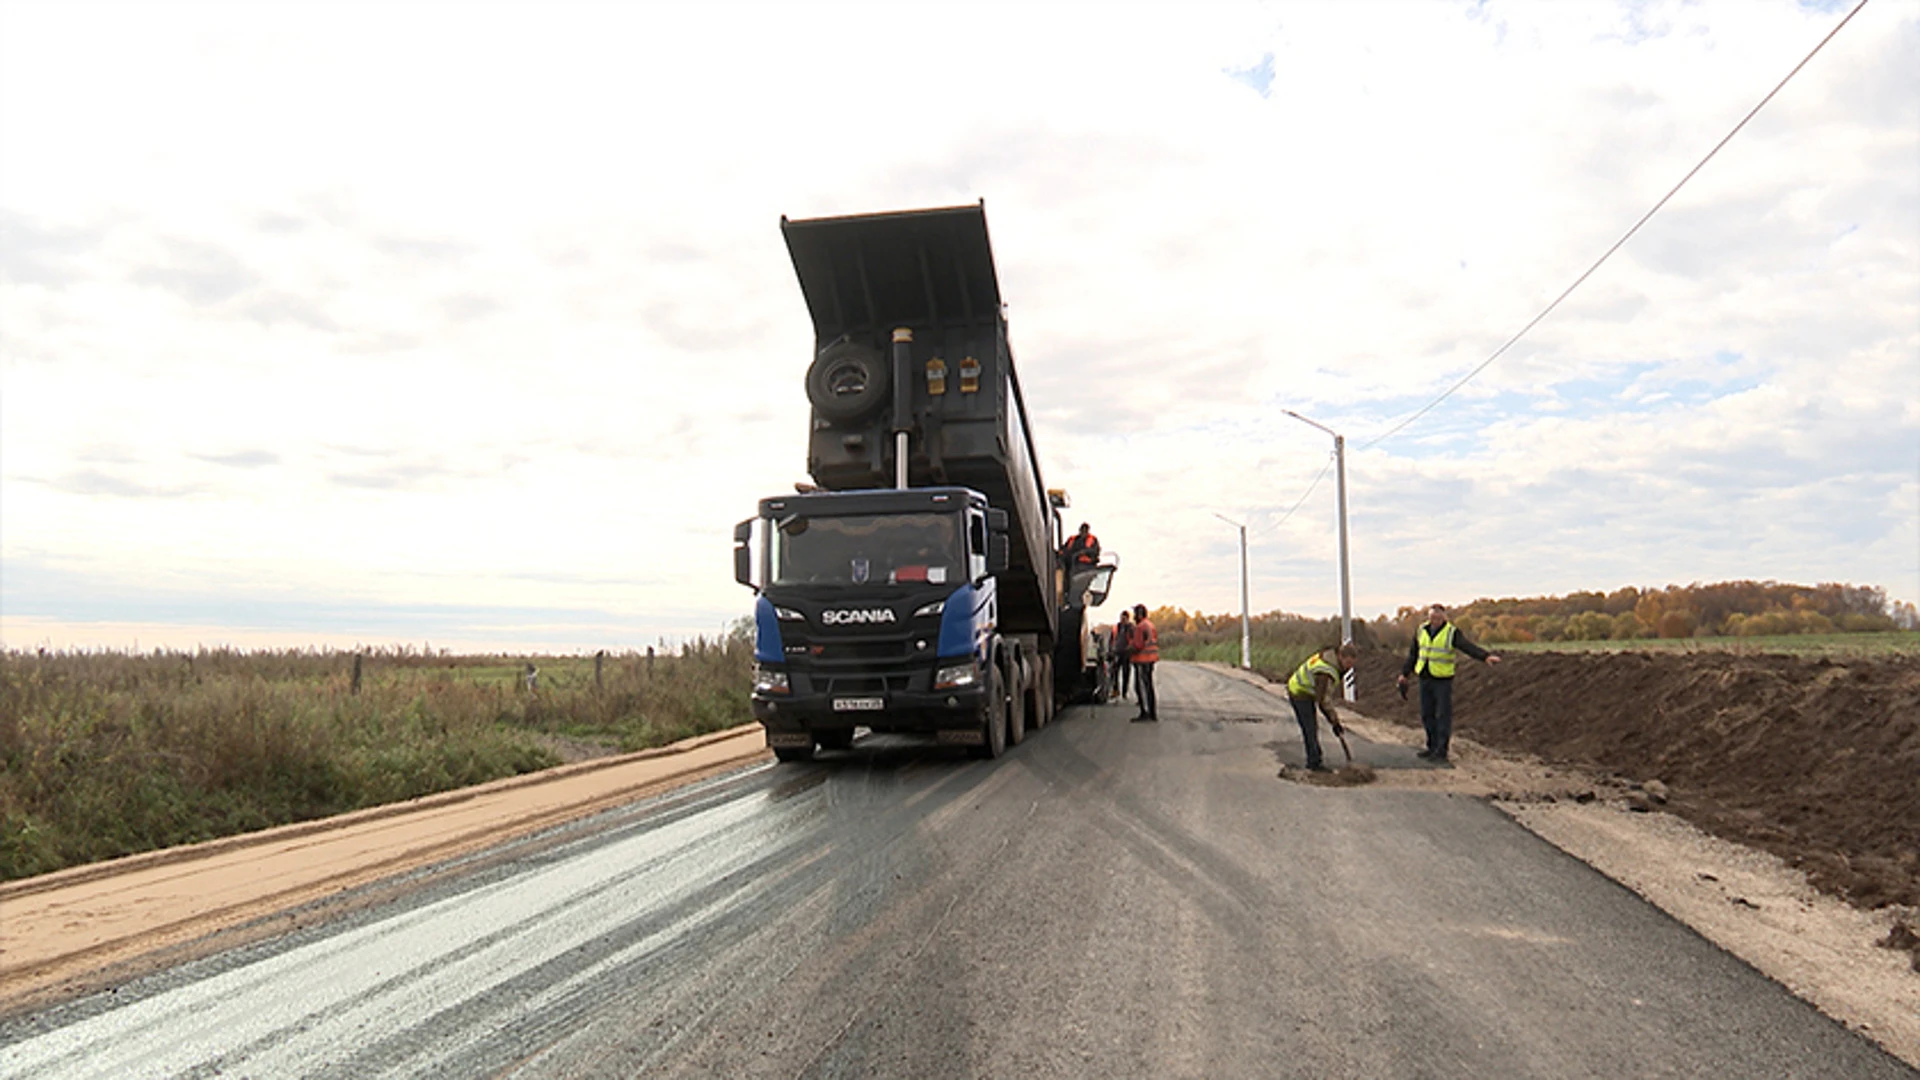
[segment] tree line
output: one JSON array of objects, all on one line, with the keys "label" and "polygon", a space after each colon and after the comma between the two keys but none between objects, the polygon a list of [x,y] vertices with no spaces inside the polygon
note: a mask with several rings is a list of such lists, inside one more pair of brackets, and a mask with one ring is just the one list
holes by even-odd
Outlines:
[{"label": "tree line", "polygon": [[[1708,584],[1696,583],[1644,589],[1628,585],[1610,592],[1578,591],[1561,596],[1482,598],[1451,608],[1450,615],[1475,640],[1490,643],[1796,635],[1920,629],[1920,613],[1912,603],[1890,601],[1884,588],[1831,583],[1813,586],[1744,580]],[[1159,630],[1200,641],[1239,634],[1239,614],[1205,614],[1167,605],[1150,612]],[[1275,610],[1249,619],[1252,639],[1293,642],[1337,633],[1338,620],[1319,620]],[[1363,644],[1402,645],[1428,613],[1423,605],[1400,607],[1394,615],[1354,621],[1354,635]]]}]

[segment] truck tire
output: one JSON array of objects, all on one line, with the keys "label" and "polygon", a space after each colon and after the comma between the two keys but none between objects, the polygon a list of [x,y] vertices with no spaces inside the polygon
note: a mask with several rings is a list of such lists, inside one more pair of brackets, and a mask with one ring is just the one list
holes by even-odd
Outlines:
[{"label": "truck tire", "polygon": [[828,346],[820,352],[808,370],[806,378],[807,395],[816,412],[828,421],[842,422],[856,420],[873,412],[891,398],[891,370],[887,359],[877,350],[863,344],[842,340]]},{"label": "truck tire", "polygon": [[983,743],[973,749],[974,756],[986,759],[997,759],[1005,753],[1007,742],[1007,716],[1004,678],[998,664],[994,664],[991,669],[989,692],[982,706]]},{"label": "truck tire", "polygon": [[1007,704],[1005,709],[1007,733],[1006,743],[1009,747],[1021,744],[1024,740],[1027,730],[1027,699],[1028,691],[1025,686],[1014,685],[1006,696]]},{"label": "truck tire", "polygon": [[816,733],[816,742],[821,749],[836,750],[845,750],[851,747],[854,739],[854,729],[841,729],[824,730]]},{"label": "truck tire", "polygon": [[1085,608],[1070,608],[1062,610],[1059,622],[1059,633],[1052,656],[1053,678],[1048,679],[1049,695],[1058,704],[1075,704],[1092,699],[1091,687],[1082,685],[1082,636],[1087,614]]},{"label": "truck tire", "polygon": [[1036,686],[1031,700],[1034,702],[1032,727],[1036,730],[1043,729],[1054,717],[1054,669],[1052,657],[1043,655],[1040,659],[1040,671]]},{"label": "truck tire", "polygon": [[812,760],[814,753],[814,748],[810,746],[805,748],[793,747],[775,747],[773,751],[778,761],[785,763],[793,763],[806,762]]}]

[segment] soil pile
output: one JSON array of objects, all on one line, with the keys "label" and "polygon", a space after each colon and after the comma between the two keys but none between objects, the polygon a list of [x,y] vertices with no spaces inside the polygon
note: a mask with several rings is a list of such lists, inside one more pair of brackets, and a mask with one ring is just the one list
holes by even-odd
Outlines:
[{"label": "soil pile", "polygon": [[[1509,653],[1494,667],[1463,659],[1455,691],[1455,734],[1487,745],[1595,769],[1637,782],[1660,781],[1668,789],[1668,810],[1719,836],[1773,852],[1808,872],[1815,885],[1862,907],[1920,904],[1920,657],[1819,657],[1705,651],[1665,653]],[[1359,663],[1358,705],[1367,715],[1418,727],[1418,692],[1403,702],[1393,685],[1403,657],[1370,651]]]}]

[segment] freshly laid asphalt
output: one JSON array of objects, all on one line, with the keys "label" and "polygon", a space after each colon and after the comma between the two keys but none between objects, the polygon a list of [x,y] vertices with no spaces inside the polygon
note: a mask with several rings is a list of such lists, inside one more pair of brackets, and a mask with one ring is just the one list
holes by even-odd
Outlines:
[{"label": "freshly laid asphalt", "polygon": [[[1162,664],[1160,724],[1131,723],[1132,706],[1077,707],[993,763],[898,737],[872,737],[808,765],[762,766],[582,822],[429,877],[415,891],[327,924],[181,966],[95,996],[0,1024],[0,1077],[132,1076],[1243,1077],[1913,1077],[1917,1074],[1615,884],[1471,798],[1402,790],[1313,787],[1278,778],[1282,763],[1301,764],[1300,738],[1285,704],[1256,688],[1195,666]],[[1408,749],[1353,742],[1356,757],[1378,768],[1419,767]]]}]

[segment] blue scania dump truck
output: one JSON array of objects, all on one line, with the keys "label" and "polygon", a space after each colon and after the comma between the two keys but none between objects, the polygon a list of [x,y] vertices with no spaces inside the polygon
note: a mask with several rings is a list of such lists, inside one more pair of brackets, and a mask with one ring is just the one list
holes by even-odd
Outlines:
[{"label": "blue scania dump truck", "polygon": [[1091,566],[1068,567],[1060,560],[1065,494],[1045,487],[1008,338],[983,205],[781,222],[783,232],[813,324],[815,353],[804,380],[811,407],[807,463],[812,483],[759,502],[757,515],[735,527],[735,579],[755,590],[755,669],[751,708],[781,761],[807,760],[820,748],[846,748],[860,726],[879,732],[919,732],[992,758],[1050,720],[1060,704],[1102,695],[1099,659],[1086,613],[1105,599],[1119,560],[1110,554]]}]

